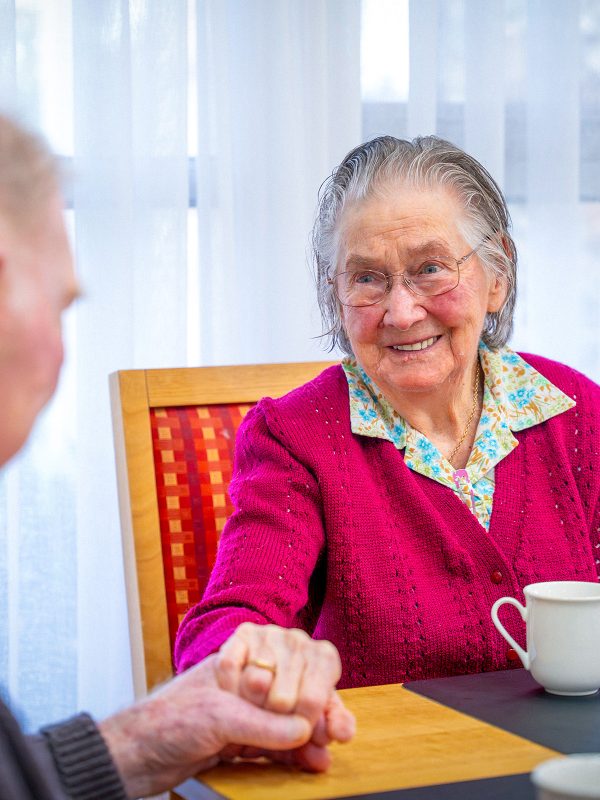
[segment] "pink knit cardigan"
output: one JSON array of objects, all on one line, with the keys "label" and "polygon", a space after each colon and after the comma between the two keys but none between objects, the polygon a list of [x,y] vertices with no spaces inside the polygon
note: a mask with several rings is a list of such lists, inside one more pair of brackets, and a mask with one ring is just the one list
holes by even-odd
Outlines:
[{"label": "pink knit cardigan", "polygon": [[[523,601],[522,588],[532,582],[561,579],[598,581],[600,558],[600,387],[576,371],[544,358],[524,355],[528,362],[578,403],[575,408],[515,435],[520,445],[497,465],[493,511],[489,534],[452,490],[409,469],[393,443],[351,433],[347,382],[340,366],[329,368],[312,381],[278,400],[263,399],[247,416],[237,438],[236,465],[230,491],[236,510],[223,531],[216,564],[202,602],[190,610],[180,628],[175,649],[176,669],[183,670],[218,648],[243,621],[301,627],[336,644],[344,667],[340,687],[378,684],[519,666],[491,622],[490,609],[496,598],[512,594]],[[504,608],[504,622],[523,644],[524,625],[513,608]]]}]

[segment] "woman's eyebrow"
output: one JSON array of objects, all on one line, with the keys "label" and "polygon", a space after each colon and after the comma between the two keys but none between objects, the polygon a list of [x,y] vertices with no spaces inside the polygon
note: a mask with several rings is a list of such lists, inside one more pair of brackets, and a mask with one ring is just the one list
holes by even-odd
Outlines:
[{"label": "woman's eyebrow", "polygon": [[407,247],[406,251],[409,258],[417,257],[422,254],[431,255],[449,254],[451,251],[447,242],[441,239],[432,239],[412,247]]},{"label": "woman's eyebrow", "polygon": [[[435,238],[411,247],[406,247],[406,259],[409,263],[418,258],[424,256],[447,255],[451,255],[451,250],[447,242],[441,239]],[[369,269],[378,270],[387,269],[389,265],[388,261],[380,258],[357,254],[350,254],[345,263],[345,270],[356,269]]]},{"label": "woman's eyebrow", "polygon": [[345,269],[347,270],[359,268],[364,269],[372,269],[376,270],[386,266],[386,262],[381,260],[380,258],[354,254],[350,254],[345,263]]}]

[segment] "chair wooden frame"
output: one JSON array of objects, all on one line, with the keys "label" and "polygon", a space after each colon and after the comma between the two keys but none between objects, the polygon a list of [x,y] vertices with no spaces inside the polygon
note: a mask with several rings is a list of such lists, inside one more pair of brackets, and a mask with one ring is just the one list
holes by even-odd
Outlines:
[{"label": "chair wooden frame", "polygon": [[142,697],[154,686],[172,676],[172,659],[167,620],[167,610],[150,417],[150,409],[181,406],[254,403],[264,396],[278,397],[313,378],[333,362],[298,363],[118,371],[110,375],[110,388],[115,450],[131,644],[133,680],[136,697]]}]

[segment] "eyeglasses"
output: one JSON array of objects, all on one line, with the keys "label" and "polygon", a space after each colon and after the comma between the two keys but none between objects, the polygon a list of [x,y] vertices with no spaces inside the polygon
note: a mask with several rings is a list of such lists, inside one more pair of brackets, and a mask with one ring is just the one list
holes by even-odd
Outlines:
[{"label": "eyeglasses", "polygon": [[358,269],[342,272],[327,281],[333,287],[337,298],[342,305],[353,307],[367,307],[381,302],[392,290],[394,277],[401,277],[403,282],[410,291],[419,296],[437,296],[449,292],[458,286],[460,279],[460,267],[480,248],[481,244],[458,260],[434,257],[427,258],[419,264],[397,273],[384,273],[376,270]]}]

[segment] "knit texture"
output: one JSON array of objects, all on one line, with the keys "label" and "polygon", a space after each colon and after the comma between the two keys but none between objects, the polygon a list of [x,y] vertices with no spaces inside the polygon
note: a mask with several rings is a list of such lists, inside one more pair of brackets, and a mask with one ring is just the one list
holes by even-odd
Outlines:
[{"label": "knit texture", "polygon": [[[522,587],[537,581],[569,579],[596,581],[600,571],[600,388],[580,373],[544,358],[524,355],[526,361],[578,403],[575,408],[515,435],[520,445],[497,465],[494,504],[489,534],[451,489],[409,469],[392,442],[351,434],[347,382],[340,366],[331,367],[311,382],[280,399],[264,399],[248,413],[237,436],[235,469],[230,488],[235,511],[222,534],[217,561],[203,600],[189,611],[180,628],[175,648],[176,669],[184,670],[220,647],[242,621],[304,627],[317,638],[329,638],[340,651],[343,669],[340,687],[362,686],[515,667],[506,644],[491,623],[490,610],[494,600],[509,594],[523,601]],[[506,626],[524,646],[524,625],[511,607],[502,614]]]},{"label": "knit texture", "polygon": [[64,722],[46,727],[40,732],[45,736],[54,759],[56,767],[67,794],[75,800],[96,800],[101,797],[105,800],[128,800],[125,790],[108,749],[96,725],[89,715],[82,713]]}]

